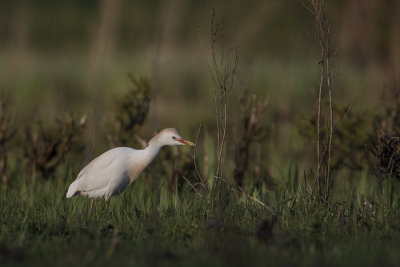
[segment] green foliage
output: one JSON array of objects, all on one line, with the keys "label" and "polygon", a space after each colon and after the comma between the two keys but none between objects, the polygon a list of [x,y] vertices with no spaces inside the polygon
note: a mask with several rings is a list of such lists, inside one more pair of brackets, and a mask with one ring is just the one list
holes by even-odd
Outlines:
[{"label": "green foliage", "polygon": [[[367,147],[370,142],[375,139],[376,131],[375,125],[377,116],[370,112],[354,112],[348,107],[334,107],[334,115],[336,119],[336,128],[334,129],[333,150],[332,170],[339,170],[345,168],[354,171],[360,171],[364,166],[372,161],[372,156]],[[298,129],[300,133],[304,138],[307,143],[314,142],[316,139],[316,120],[308,115],[303,115],[298,124]],[[325,137],[328,130],[324,125],[321,129],[321,135]]]},{"label": "green foliage", "polygon": [[[397,248],[400,244],[399,236],[400,210],[399,183],[385,182],[381,188],[378,184],[369,185],[367,191],[356,190],[346,201],[335,201],[328,205],[309,198],[293,167],[284,171],[289,174],[280,179],[275,196],[255,191],[250,194],[266,202],[278,213],[273,217],[268,210],[242,195],[230,194],[229,201],[223,210],[214,210],[211,196],[203,198],[193,193],[169,192],[166,179],[160,178],[160,191],[152,191],[148,184],[138,181],[117,198],[112,198],[107,208],[103,200],[96,200],[92,213],[88,214],[89,200],[82,198],[65,199],[66,184],[59,180],[46,181],[28,185],[22,176],[16,181],[18,185],[0,195],[0,214],[7,215],[0,218],[0,263],[4,266],[17,264],[21,266],[52,265],[94,265],[98,266],[135,264],[140,265],[202,265],[205,258],[210,265],[231,264],[241,262],[253,265],[323,265],[327,266],[360,265],[366,266],[395,264],[399,259]],[[363,188],[360,181],[356,188]]]},{"label": "green foliage", "polygon": [[366,112],[353,112],[348,108],[335,108],[335,116],[337,119],[337,126],[334,132],[335,136],[334,143],[334,158],[333,165],[336,170],[344,166],[352,170],[360,170],[367,164],[371,162],[371,156],[367,148],[367,146],[374,137],[376,130],[374,126],[374,114]]},{"label": "green foliage", "polygon": [[134,139],[134,136],[138,137],[136,134],[139,128],[144,122],[147,116],[151,98],[151,88],[149,79],[143,77],[138,80],[131,75],[130,76],[130,80],[132,84],[127,93],[116,97],[113,109],[115,128],[115,132],[109,135],[109,139],[111,142],[111,146],[118,146],[131,144]]},{"label": "green foliage", "polygon": [[192,151],[188,150],[181,149],[174,147],[160,152],[158,160],[158,167],[159,175],[164,177],[168,177],[168,187],[169,192],[173,192],[177,189],[181,193],[186,187],[186,182],[183,177],[184,177],[190,181],[194,181],[193,177],[194,164]]}]

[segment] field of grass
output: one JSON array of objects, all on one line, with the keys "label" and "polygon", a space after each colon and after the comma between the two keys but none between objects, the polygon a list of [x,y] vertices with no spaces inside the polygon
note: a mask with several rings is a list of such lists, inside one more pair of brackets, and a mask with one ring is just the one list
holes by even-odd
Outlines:
[{"label": "field of grass", "polygon": [[276,266],[280,265],[349,266],[396,266],[400,259],[398,249],[400,242],[400,201],[397,182],[385,183],[381,187],[368,185],[363,181],[353,187],[346,200],[334,200],[327,204],[307,198],[300,178],[281,176],[275,192],[248,192],[268,204],[275,214],[245,196],[239,196],[233,192],[225,196],[223,203],[216,204],[212,197],[201,197],[186,190],[182,193],[168,191],[164,177],[160,177],[156,190],[144,180],[139,180],[118,198],[111,199],[107,208],[103,200],[98,200],[89,215],[89,200],[80,198],[65,200],[66,184],[60,181],[26,184],[22,179],[14,189],[3,192],[0,197],[0,261],[3,266],[35,266],[52,265],[59,266],[82,265],[98,266],[136,264],[153,266],[157,265],[200,266],[206,264],[213,265],[231,265]]}]

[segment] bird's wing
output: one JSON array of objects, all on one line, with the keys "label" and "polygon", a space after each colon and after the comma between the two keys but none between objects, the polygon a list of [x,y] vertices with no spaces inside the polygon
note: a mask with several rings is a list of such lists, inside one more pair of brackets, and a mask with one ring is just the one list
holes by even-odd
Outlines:
[{"label": "bird's wing", "polygon": [[108,151],[96,158],[81,170],[81,171],[78,175],[77,179],[79,182],[78,191],[89,191],[102,189],[109,185],[112,182],[119,179],[123,179],[126,174],[126,169],[127,159],[130,151],[126,149],[122,148],[116,148]]}]

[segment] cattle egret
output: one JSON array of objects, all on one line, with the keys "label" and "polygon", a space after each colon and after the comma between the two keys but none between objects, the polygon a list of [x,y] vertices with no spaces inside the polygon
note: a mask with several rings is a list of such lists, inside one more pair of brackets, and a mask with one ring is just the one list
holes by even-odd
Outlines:
[{"label": "cattle egret", "polygon": [[93,199],[97,198],[104,197],[106,201],[112,196],[116,196],[123,192],[129,184],[136,180],[145,167],[147,167],[158,154],[161,148],[167,145],[171,146],[180,145],[196,146],[193,143],[181,137],[175,128],[168,128],[163,130],[149,141],[148,145],[145,149],[139,150],[126,147],[119,147],[111,149],[102,154],[93,160],[81,170],[76,179],[69,187],[66,197],[70,198],[77,195],[85,196],[91,199],[91,208],[93,203]]}]

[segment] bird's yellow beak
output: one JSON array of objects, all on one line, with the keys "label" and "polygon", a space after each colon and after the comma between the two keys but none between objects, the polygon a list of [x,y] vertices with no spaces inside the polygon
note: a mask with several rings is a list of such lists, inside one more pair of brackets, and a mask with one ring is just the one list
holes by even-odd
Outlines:
[{"label": "bird's yellow beak", "polygon": [[176,138],[176,140],[186,145],[193,146],[195,146],[195,144],[183,138]]}]

